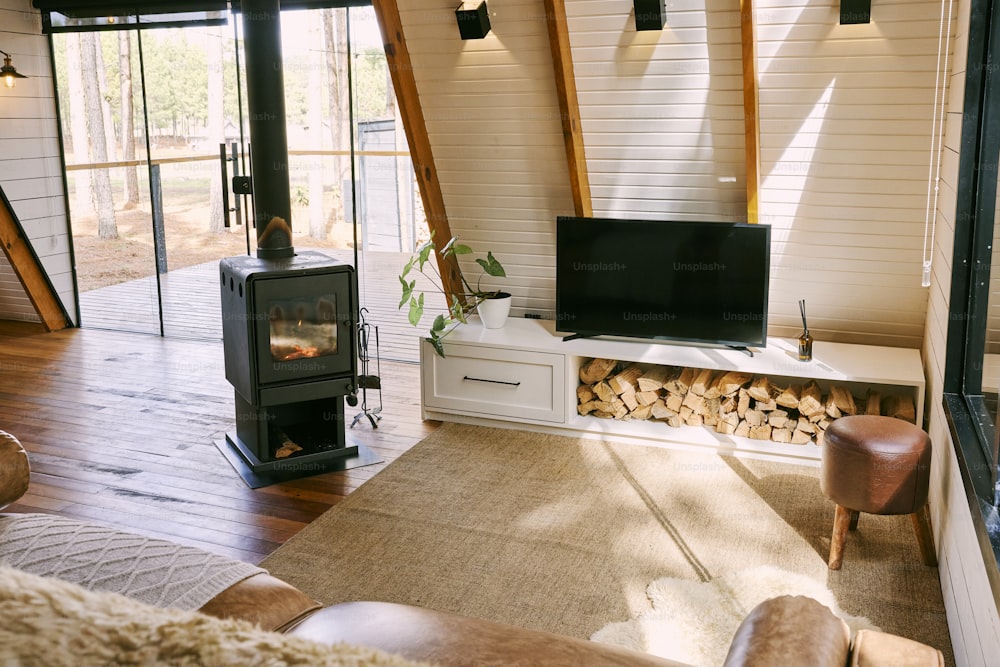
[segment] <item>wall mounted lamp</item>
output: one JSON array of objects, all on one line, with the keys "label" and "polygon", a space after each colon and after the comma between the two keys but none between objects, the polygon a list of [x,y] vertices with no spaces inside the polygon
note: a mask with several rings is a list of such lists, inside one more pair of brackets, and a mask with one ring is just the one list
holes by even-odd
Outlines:
[{"label": "wall mounted lamp", "polygon": [[871,19],[871,0],[841,0],[840,7],[840,24],[859,24],[870,23]]},{"label": "wall mounted lamp", "polygon": [[665,0],[633,0],[634,5],[635,25],[637,31],[654,31],[662,30],[666,22],[665,4]]},{"label": "wall mounted lamp", "polygon": [[491,28],[486,1],[482,0],[477,3],[473,2],[461,2],[456,11],[456,17],[461,37],[464,40],[485,38]]},{"label": "wall mounted lamp", "polygon": [[4,58],[3,60],[4,64],[0,69],[0,77],[3,77],[4,85],[8,88],[14,88],[15,79],[28,77],[22,74],[18,73],[11,63],[11,55],[3,51],[0,51],[0,54],[3,54]]}]

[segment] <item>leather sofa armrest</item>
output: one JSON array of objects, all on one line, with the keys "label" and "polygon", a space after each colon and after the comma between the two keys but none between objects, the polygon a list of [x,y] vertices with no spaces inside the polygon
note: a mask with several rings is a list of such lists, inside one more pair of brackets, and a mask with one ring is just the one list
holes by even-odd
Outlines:
[{"label": "leather sofa armrest", "polygon": [[850,667],[944,667],[944,658],[941,651],[925,644],[899,636],[872,630],[863,629],[858,631],[855,637]]},{"label": "leather sofa armrest", "polygon": [[249,577],[229,587],[210,600],[197,611],[218,618],[232,618],[251,622],[268,631],[278,631],[296,622],[306,614],[321,607],[318,603],[293,586],[266,573],[260,573]]},{"label": "leather sofa armrest", "polygon": [[809,665],[813,667],[842,667],[848,663],[850,648],[850,632],[848,626],[828,608],[812,598],[786,595],[768,599],[756,606],[741,623],[731,643],[724,667],[770,667],[776,665]]},{"label": "leather sofa armrest", "polygon": [[402,604],[364,601],[342,603],[311,613],[289,630],[288,634],[327,644],[342,642],[378,649],[399,655],[409,660],[427,662],[444,667],[494,665],[532,665],[537,664],[606,667],[619,666],[640,667],[685,667],[680,663],[610,645]]},{"label": "leather sofa armrest", "polygon": [[12,435],[0,430],[0,510],[21,498],[28,489],[30,478],[30,468],[27,454],[19,441]]}]

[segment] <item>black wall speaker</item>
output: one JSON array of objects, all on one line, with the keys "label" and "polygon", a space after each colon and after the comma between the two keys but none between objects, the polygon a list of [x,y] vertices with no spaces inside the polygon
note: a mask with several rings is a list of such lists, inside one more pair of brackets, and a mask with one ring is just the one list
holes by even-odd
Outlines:
[{"label": "black wall speaker", "polygon": [[456,17],[462,40],[484,38],[490,31],[491,27],[486,2],[482,0],[477,6],[470,8],[473,4],[463,2],[456,10]]},{"label": "black wall speaker", "polygon": [[840,24],[857,24],[870,23],[871,19],[871,0],[841,0],[840,11]]},{"label": "black wall speaker", "polygon": [[665,4],[665,0],[634,0],[635,23],[637,31],[662,30],[666,22]]}]

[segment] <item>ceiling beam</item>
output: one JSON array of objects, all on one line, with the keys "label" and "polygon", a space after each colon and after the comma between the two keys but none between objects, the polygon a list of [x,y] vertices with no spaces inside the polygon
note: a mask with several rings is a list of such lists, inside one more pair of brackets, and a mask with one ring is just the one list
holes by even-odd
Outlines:
[{"label": "ceiling beam", "polygon": [[753,0],[740,0],[741,22],[743,97],[745,127],[746,184],[747,202],[747,221],[751,223],[759,223],[760,157],[759,105],[759,93],[756,48],[756,32]]},{"label": "ceiling beam", "polygon": [[0,245],[46,330],[51,331],[60,330],[69,327],[68,317],[46,274],[23,231],[7,198],[0,187]]},{"label": "ceiling beam", "polygon": [[568,32],[565,4],[564,0],[544,0],[544,6],[557,93],[560,109],[560,115],[574,207],[576,215],[590,217],[593,213],[588,170],[586,160],[573,63]]},{"label": "ceiling beam", "polygon": [[[432,151],[413,73],[413,68],[404,37],[401,20],[396,0],[373,0],[373,5],[380,28],[388,66],[407,140],[429,228],[440,248],[452,238],[441,188],[434,162]],[[446,259],[435,252],[443,288],[447,294],[462,298],[463,292],[458,264],[453,255]]]}]

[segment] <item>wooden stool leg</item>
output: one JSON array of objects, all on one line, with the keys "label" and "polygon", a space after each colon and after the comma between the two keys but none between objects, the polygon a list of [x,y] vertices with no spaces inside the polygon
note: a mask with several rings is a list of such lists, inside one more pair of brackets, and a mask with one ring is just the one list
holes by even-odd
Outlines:
[{"label": "wooden stool leg", "polygon": [[853,531],[857,529],[859,518],[860,512],[852,510],[850,514],[850,519],[849,530]]},{"label": "wooden stool leg", "polygon": [[934,549],[933,539],[931,530],[928,505],[924,504],[922,508],[915,513],[910,515],[924,564],[928,566],[937,566],[937,561]]},{"label": "wooden stool leg", "polygon": [[837,504],[836,508],[828,565],[829,569],[838,570],[841,568],[845,541],[851,519],[851,511]]}]

